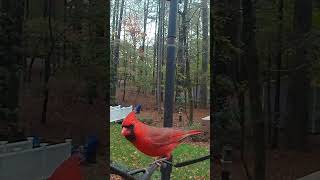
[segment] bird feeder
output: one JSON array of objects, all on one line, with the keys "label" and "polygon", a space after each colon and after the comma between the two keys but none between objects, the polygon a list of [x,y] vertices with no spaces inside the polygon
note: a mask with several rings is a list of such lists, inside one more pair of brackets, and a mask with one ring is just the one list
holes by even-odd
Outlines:
[{"label": "bird feeder", "polygon": [[202,129],[206,134],[210,134],[210,116],[209,116],[202,118],[201,124],[202,128]]},{"label": "bird feeder", "polygon": [[181,124],[182,120],[182,108],[179,108],[179,113],[178,111],[179,117],[179,121]]}]

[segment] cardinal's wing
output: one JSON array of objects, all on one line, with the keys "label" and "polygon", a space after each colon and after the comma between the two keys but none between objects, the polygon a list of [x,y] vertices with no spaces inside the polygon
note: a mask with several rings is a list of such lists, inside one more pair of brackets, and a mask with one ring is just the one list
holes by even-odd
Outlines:
[{"label": "cardinal's wing", "polygon": [[172,144],[178,143],[187,136],[186,134],[183,130],[170,128],[159,128],[152,127],[148,128],[147,133],[146,131],[148,141],[154,145],[157,146],[164,146]]}]

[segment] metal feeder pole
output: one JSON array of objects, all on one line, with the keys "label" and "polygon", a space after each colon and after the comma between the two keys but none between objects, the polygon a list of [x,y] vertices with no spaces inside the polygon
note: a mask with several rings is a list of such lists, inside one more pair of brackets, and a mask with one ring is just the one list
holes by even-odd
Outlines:
[{"label": "metal feeder pole", "polygon": [[[177,18],[178,0],[170,0],[169,22],[168,27],[167,48],[167,54],[166,73],[165,92],[164,113],[164,127],[172,127],[173,117],[173,113],[174,91],[175,70],[176,48],[175,43],[177,24],[176,20]],[[170,180],[170,175],[172,170],[172,166],[168,164],[164,164],[166,165],[161,167],[161,180]],[[171,155],[170,161],[172,162],[172,157]]]}]

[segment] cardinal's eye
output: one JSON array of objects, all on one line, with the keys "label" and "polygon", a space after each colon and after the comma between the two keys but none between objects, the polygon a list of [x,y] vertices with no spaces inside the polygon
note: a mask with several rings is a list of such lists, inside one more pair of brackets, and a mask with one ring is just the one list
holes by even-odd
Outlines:
[{"label": "cardinal's eye", "polygon": [[122,125],[122,129],[124,127],[128,129],[133,130],[134,126],[135,125],[130,124],[132,125]]}]

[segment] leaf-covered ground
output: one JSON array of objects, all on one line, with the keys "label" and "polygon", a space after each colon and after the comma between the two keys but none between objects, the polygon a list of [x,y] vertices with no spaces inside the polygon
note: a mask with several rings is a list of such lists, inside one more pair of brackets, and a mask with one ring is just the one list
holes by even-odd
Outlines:
[{"label": "leaf-covered ground", "polygon": [[[289,150],[284,147],[280,147],[280,149],[276,150],[266,150],[266,180],[295,180],[302,177],[315,172],[320,171],[320,158],[319,154],[320,150],[320,135],[310,135],[309,139],[310,147],[304,151],[300,152],[300,151]],[[235,150],[233,153],[232,172],[232,176],[239,180],[245,180],[249,179],[246,176],[240,156],[239,150]],[[247,147],[245,154],[245,158],[248,165],[251,177],[253,175],[254,165],[254,152],[251,146],[250,148]]]},{"label": "leaf-covered ground", "polygon": [[[115,162],[124,168],[128,168],[132,169],[143,168],[147,167],[153,160],[152,158],[147,156],[143,154],[139,151],[128,141],[121,135],[121,126],[118,124],[111,124],[110,129],[110,141],[111,161]],[[171,178],[179,180],[184,179],[209,179],[210,169],[210,164],[209,159],[195,164],[179,168],[173,168]],[[182,144],[175,149],[174,153],[173,151],[174,162],[180,162],[207,155],[209,154],[209,147],[202,146],[191,144]],[[160,179],[160,173],[158,169],[151,178],[154,179]]]}]

